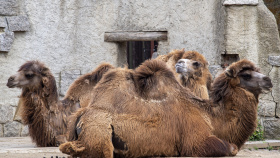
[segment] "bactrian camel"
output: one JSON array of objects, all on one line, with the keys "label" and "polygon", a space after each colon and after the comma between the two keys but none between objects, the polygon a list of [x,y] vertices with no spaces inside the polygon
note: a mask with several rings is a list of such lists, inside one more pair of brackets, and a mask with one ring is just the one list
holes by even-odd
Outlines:
[{"label": "bactrian camel", "polygon": [[42,63],[38,61],[29,61],[22,65],[19,69],[17,73],[9,78],[7,85],[10,89],[16,87],[23,89],[20,97],[21,103],[21,111],[22,123],[28,126],[30,136],[37,146],[43,147],[50,146],[57,146],[66,140],[65,136],[67,125],[67,120],[69,115],[81,107],[86,106],[89,101],[91,88],[99,81],[104,73],[113,67],[109,64],[103,63],[95,70],[78,78],[69,88],[64,99],[60,101],[58,98],[58,94],[55,79],[49,69]]}]

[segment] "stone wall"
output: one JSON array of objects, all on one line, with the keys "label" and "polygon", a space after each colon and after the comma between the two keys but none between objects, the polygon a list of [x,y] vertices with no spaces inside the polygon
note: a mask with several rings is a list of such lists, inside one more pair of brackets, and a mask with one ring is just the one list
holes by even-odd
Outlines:
[{"label": "stone wall", "polygon": [[[279,56],[278,47],[279,37],[273,32],[275,28],[273,20],[262,1],[253,0],[243,1],[234,0],[222,2],[214,0],[187,1],[181,0],[174,1],[162,0],[154,1],[146,0],[130,2],[126,0],[97,0],[93,1],[83,0],[55,0],[51,1],[43,0],[0,0],[0,87],[1,91],[0,100],[0,136],[24,136],[28,133],[27,128],[19,123],[19,116],[15,115],[20,93],[19,89],[7,89],[6,84],[8,77],[16,72],[20,65],[29,60],[39,60],[45,63],[55,76],[61,97],[64,95],[70,83],[74,81],[77,77],[90,71],[102,62],[109,62],[115,66],[123,66],[126,62],[126,42],[104,42],[104,33],[120,31],[168,31],[168,41],[159,41],[158,54],[165,54],[173,49],[185,48],[187,50],[195,50],[203,54],[209,62],[211,71],[213,75],[221,69],[222,54],[237,54],[241,58],[248,58],[258,64],[266,73],[275,78],[274,82],[277,82],[278,67],[268,64],[268,57]],[[271,95],[265,95],[262,100],[269,100],[261,102],[261,107],[268,107],[276,109],[278,103],[275,99],[279,93],[275,87]],[[279,119],[271,115],[267,118],[262,117],[265,128],[268,121],[271,125],[271,129],[275,128]],[[273,137],[280,138],[280,133]],[[267,21],[273,24],[268,26]]]},{"label": "stone wall", "polygon": [[258,4],[252,1],[248,1],[244,4],[245,1],[242,1],[243,5],[237,2],[226,6],[227,17],[226,24],[227,25],[225,37],[226,53],[229,54],[238,54],[240,59],[246,58],[252,61],[258,65],[263,73],[271,77],[274,86],[271,93],[261,95],[259,105],[259,118],[260,122],[264,128],[265,137],[271,139],[279,139],[280,137],[279,101],[280,96],[279,89],[279,67],[280,57],[279,59],[280,51],[280,43],[278,30],[276,20],[274,16],[265,5],[262,0],[258,0]]},{"label": "stone wall", "polygon": [[280,1],[278,0],[264,0],[264,2],[267,7],[274,15],[276,19],[278,28],[278,33],[280,30]]}]

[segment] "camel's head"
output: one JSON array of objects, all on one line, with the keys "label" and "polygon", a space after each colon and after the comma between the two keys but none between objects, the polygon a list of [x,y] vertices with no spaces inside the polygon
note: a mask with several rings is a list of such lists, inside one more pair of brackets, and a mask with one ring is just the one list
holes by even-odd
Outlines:
[{"label": "camel's head", "polygon": [[201,77],[202,75],[202,68],[203,68],[201,63],[198,61],[196,61],[188,59],[179,59],[179,60],[176,64],[176,66],[175,64],[176,72],[181,74],[181,75],[186,77],[189,78],[189,77],[194,78]]},{"label": "camel's head", "polygon": [[21,66],[16,74],[11,76],[8,80],[7,86],[10,88],[18,87],[19,88],[37,88],[41,86],[43,86],[47,79],[46,77],[48,76],[49,70],[48,68],[44,66],[45,65],[37,61],[29,61],[27,62]]},{"label": "camel's head", "polygon": [[231,83],[232,84],[234,85],[235,84],[247,90],[256,95],[258,95],[262,92],[266,91],[270,91],[273,86],[270,78],[263,74],[259,72],[259,69],[255,67],[255,65],[251,62],[245,59],[238,62],[234,63],[227,68],[225,72],[226,76],[232,80]]}]

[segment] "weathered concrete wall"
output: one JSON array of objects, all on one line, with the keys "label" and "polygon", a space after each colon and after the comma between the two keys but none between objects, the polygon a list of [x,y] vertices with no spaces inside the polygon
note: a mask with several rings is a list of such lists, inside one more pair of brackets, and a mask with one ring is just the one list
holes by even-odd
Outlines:
[{"label": "weathered concrete wall", "polygon": [[[168,41],[159,41],[158,54],[164,54],[173,49],[184,48],[188,50],[195,50],[205,55],[210,64],[210,68],[214,75],[221,67],[221,54],[225,53],[232,54],[239,54],[239,58],[248,58],[258,64],[266,73],[275,78],[274,82],[278,82],[278,67],[267,64],[269,55],[279,55],[279,37],[274,35],[274,27],[266,22],[274,23],[268,11],[261,1],[255,0],[248,0],[251,4],[244,4],[244,1],[236,0],[228,0],[223,7],[222,1],[210,0],[187,1],[181,0],[174,1],[162,0],[155,1],[145,0],[131,2],[126,0],[55,0],[51,1],[43,0],[0,0],[0,87],[1,91],[0,100],[0,136],[23,136],[28,133],[27,128],[17,122],[18,116],[14,117],[20,93],[19,89],[7,89],[6,84],[8,77],[17,71],[18,67],[28,60],[39,60],[45,63],[50,68],[56,79],[61,96],[63,96],[70,83],[79,76],[90,71],[102,62],[109,62],[117,67],[126,64],[126,44],[122,42],[104,42],[104,33],[116,31],[168,31]],[[273,113],[279,113],[272,110],[278,108],[276,98],[279,93],[275,87],[271,95],[263,96],[264,103],[260,107],[271,108],[269,119],[273,119],[273,123],[279,121]],[[264,125],[269,120],[263,119]],[[240,2],[239,6],[234,5]]]},{"label": "weathered concrete wall", "polygon": [[[0,124],[0,134],[7,136],[19,136],[24,129],[21,125],[13,122],[13,117],[9,117],[14,115],[20,93],[19,89],[7,89],[6,83],[9,76],[16,72],[19,66],[28,60],[39,60],[45,63],[49,67],[56,78],[59,86],[60,94],[63,96],[69,84],[80,75],[90,71],[102,62],[106,61],[111,63],[117,67],[126,63],[125,43],[104,42],[104,32],[121,30],[130,31],[168,31],[168,40],[159,43],[159,53],[164,54],[175,48],[184,48],[187,50],[196,50],[207,56],[208,61],[212,64],[220,65],[220,57],[219,52],[222,46],[223,32],[223,24],[220,19],[221,16],[219,10],[222,6],[217,0],[209,0],[193,1],[189,2],[182,0],[172,2],[165,0],[154,1],[146,0],[130,2],[125,0],[59,0],[48,1],[44,0],[0,0],[0,18],[4,19],[0,27],[4,28],[1,34],[5,34],[11,33],[12,40],[2,39],[10,44],[4,51],[0,53],[0,87],[1,91],[0,100],[0,114],[9,112]],[[28,17],[21,22],[21,26],[25,26],[25,22],[30,22],[30,28],[18,32],[12,27],[6,27],[10,18],[15,16]],[[16,130],[14,133],[9,132],[9,129]]]}]

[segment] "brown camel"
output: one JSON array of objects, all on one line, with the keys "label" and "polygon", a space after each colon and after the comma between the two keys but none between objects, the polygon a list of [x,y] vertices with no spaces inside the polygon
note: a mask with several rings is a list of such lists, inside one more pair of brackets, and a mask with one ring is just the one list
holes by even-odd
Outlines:
[{"label": "brown camel", "polygon": [[22,65],[16,74],[10,77],[8,80],[7,87],[12,88],[17,87],[22,89],[22,93],[20,97],[21,103],[21,115],[23,124],[28,125],[29,129],[29,133],[32,139],[36,144],[36,145],[41,147],[50,146],[58,146],[60,143],[65,141],[64,133],[66,133],[67,123],[67,117],[73,112],[80,108],[80,102],[81,100],[81,106],[88,106],[84,104],[84,100],[90,96],[90,87],[95,85],[106,71],[113,67],[108,64],[102,64],[94,71],[84,75],[77,79],[70,87],[65,97],[62,101],[59,101],[55,79],[49,69],[43,64],[37,61],[29,61]]},{"label": "brown camel", "polygon": [[[201,54],[195,51],[186,51],[183,49],[179,50],[177,49],[172,51],[166,55],[161,55],[156,59],[166,62],[168,67],[172,70],[175,75],[176,79],[185,87],[188,87],[195,95],[200,97],[203,99],[209,99],[208,90],[210,90],[212,80],[212,76],[208,68],[208,63],[204,56]],[[181,59],[189,59],[188,61],[192,62],[192,64],[188,64],[190,70],[191,69],[194,71],[188,71],[188,73],[183,74],[179,72],[176,73],[175,65],[180,59],[183,63],[183,61],[185,61]]]},{"label": "brown camel", "polygon": [[176,79],[173,72],[168,68],[164,62],[157,60],[145,61],[145,62],[135,70],[132,70],[120,68],[109,70],[95,87],[93,92],[91,104],[87,107],[79,109],[71,118],[68,126],[69,138],[69,142],[60,145],[60,150],[64,153],[74,156],[103,158],[112,158],[114,154],[123,157],[185,156],[231,156],[236,154],[238,150],[236,146],[216,137],[212,131],[211,122],[204,119],[209,114],[209,109],[203,104],[208,103],[192,94],[189,89],[183,87]]},{"label": "brown camel", "polygon": [[[253,132],[255,130],[257,123],[257,115],[258,99],[259,95],[262,91],[266,91],[271,90],[272,86],[270,78],[260,73],[253,63],[247,60],[244,60],[234,63],[227,68],[225,72],[219,75],[214,81],[210,95],[212,103],[211,107],[207,102],[200,105],[202,107],[207,107],[209,111],[208,115],[204,119],[208,120],[213,128],[213,134],[220,138],[229,142],[237,145],[239,149],[245,142]],[[185,61],[182,63],[178,62],[177,70],[183,73],[187,73],[188,69],[185,67],[188,67],[189,61]]]}]

